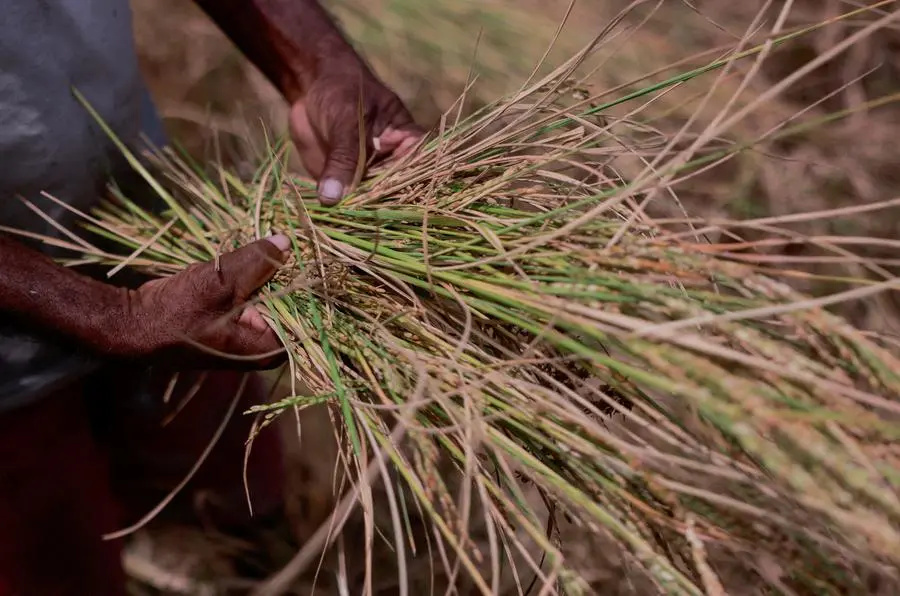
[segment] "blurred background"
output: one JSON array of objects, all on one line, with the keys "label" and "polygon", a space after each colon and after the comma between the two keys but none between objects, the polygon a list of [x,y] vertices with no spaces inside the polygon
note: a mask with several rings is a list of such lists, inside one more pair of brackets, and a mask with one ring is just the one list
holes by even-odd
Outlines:
[{"label": "blurred background", "polygon": [[[900,192],[900,108],[891,101],[875,109],[860,110],[866,102],[900,93],[900,30],[885,27],[766,103],[725,133],[729,143],[755,140],[788,118],[807,122],[848,109],[849,116],[781,140],[764,141],[716,169],[690,179],[676,189],[678,200],[663,196],[650,209],[659,217],[752,218],[867,205],[895,198]],[[549,45],[569,7],[569,0],[324,0],[360,53],[409,106],[423,126],[433,126],[462,93],[471,70],[479,75],[464,105],[471,112],[520,87]],[[203,14],[186,0],[132,0],[138,48],[143,71],[171,135],[198,158],[216,155],[235,169],[253,166],[253,152],[263,149],[266,136],[285,132],[286,107],[276,91]],[[766,5],[765,24],[768,29],[785,3],[754,0],[671,0],[645,3],[629,15],[604,46],[581,93],[597,94],[614,89],[612,98],[664,78],[654,72],[703,52],[711,52],[690,64],[703,64],[737,43]],[[693,118],[692,130],[702,131],[731,99],[754,64],[749,59],[716,86],[702,111],[697,100],[709,91],[713,76],[703,77],[662,96],[643,109],[642,120],[669,135]],[[312,424],[308,443],[323,446],[313,457],[296,451],[289,469],[295,477],[291,509],[293,528],[301,534],[313,531],[330,508],[331,438],[326,424]],[[740,95],[739,106],[765,95],[781,80],[875,18],[871,15],[824,28],[775,49]],[[578,51],[630,3],[623,0],[580,0],[575,6],[547,61],[545,72]],[[818,219],[795,229],[811,235],[900,238],[900,220],[895,211],[877,210],[848,217]],[[573,540],[569,549],[582,558],[600,594],[643,594],[614,552]],[[171,550],[138,545],[142,564],[152,559],[162,566],[147,572],[148,584],[201,563],[215,569],[214,557],[177,530],[170,541]],[[875,299],[843,305],[841,313],[861,327],[892,333],[900,331],[900,307],[889,293]],[[817,257],[809,246],[786,243],[762,251],[812,273],[865,275],[859,262],[832,263]],[[822,22],[865,3],[848,0],[796,0],[785,27]],[[900,261],[896,247],[885,241],[884,248],[866,247],[864,256],[892,272]],[[827,280],[796,279],[798,289],[818,294],[832,290]],[[730,594],[755,593],[752,582],[737,582]],[[154,545],[166,544],[167,530],[157,528]],[[890,2],[883,10],[897,10]]]}]

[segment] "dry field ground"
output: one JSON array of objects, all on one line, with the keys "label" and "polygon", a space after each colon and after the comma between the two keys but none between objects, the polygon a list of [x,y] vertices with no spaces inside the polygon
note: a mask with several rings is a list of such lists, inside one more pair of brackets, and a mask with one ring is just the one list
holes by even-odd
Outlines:
[{"label": "dry field ground", "polygon": [[[862,27],[850,21],[803,37],[773,51],[739,95],[740,106],[766,96],[765,104],[724,133],[724,142],[742,143],[758,138],[786,120],[808,121],[848,109],[851,115],[788,138],[766,140],[720,167],[681,184],[677,197],[662,195],[648,209],[658,217],[757,218],[842,208],[852,211],[896,198],[900,187],[900,109],[893,103],[862,111],[864,103],[900,92],[900,24],[870,36],[786,90],[769,97],[781,80]],[[332,0],[327,3],[339,15],[355,45],[402,97],[424,125],[433,125],[464,89],[474,54],[479,79],[467,97],[470,110],[517,88],[543,53],[566,11],[568,0]],[[207,158],[215,153],[239,168],[263,143],[263,126],[275,135],[284,131],[285,107],[275,91],[198,10],[184,0],[132,0],[140,55],[147,79],[171,134],[196,155]],[[772,4],[762,24],[769,29],[784,1],[670,0],[646,3],[624,21],[631,29],[622,30],[603,47],[604,57],[589,79],[592,94],[616,88],[699,52],[730,46],[743,36],[764,4]],[[152,541],[144,535],[133,548],[132,570],[143,577],[137,593],[155,593],[148,588],[199,570],[222,577],[244,575],[226,558],[213,558],[209,540],[180,528],[156,528]],[[715,76],[699,79],[657,99],[642,111],[642,119],[663,133],[672,134],[693,117],[692,131],[702,131],[718,115],[754,66],[749,60],[718,83],[703,110],[695,108]],[[295,453],[289,467],[296,477],[291,498],[292,523],[301,536],[313,531],[330,507],[330,462],[325,455],[333,444],[326,424],[311,423],[307,443],[323,446],[312,456]],[[892,272],[900,261],[894,239],[900,237],[898,212],[881,209],[814,220],[791,229],[825,239],[835,236],[884,238],[883,243],[865,248],[864,257]],[[577,3],[548,63],[567,57],[598,33],[615,13],[629,3],[622,0],[582,0]],[[625,562],[596,544],[580,543],[573,537],[569,550],[580,554],[599,594],[647,594],[630,576]],[[828,260],[810,246],[784,242],[758,247],[753,258],[822,275],[860,274],[859,260]],[[900,305],[896,293],[841,306],[841,312],[860,326],[900,333]],[[851,0],[797,0],[784,27],[822,21],[864,3]],[[730,578],[729,594],[758,593],[751,578]],[[814,293],[828,292],[829,282],[812,277],[796,282],[801,289]],[[275,563],[291,553],[287,544],[272,536],[267,543]],[[760,240],[766,232],[748,230],[743,240]],[[334,578],[323,572],[318,584],[325,589]],[[615,112],[623,116],[630,107],[619,107]]]}]

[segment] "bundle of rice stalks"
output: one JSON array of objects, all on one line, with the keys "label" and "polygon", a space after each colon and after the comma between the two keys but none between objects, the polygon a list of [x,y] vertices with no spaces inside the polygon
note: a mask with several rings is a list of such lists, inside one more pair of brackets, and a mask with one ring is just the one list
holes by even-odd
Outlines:
[{"label": "bundle of rice stalks", "polygon": [[[545,593],[584,593],[590,586],[568,565],[565,550],[546,529],[565,519],[589,533],[608,536],[662,594],[724,593],[713,552],[735,554],[737,564],[781,593],[866,593],[870,574],[892,577],[900,560],[900,360],[889,345],[828,313],[826,304],[897,287],[896,281],[841,280],[852,288],[840,296],[816,300],[798,294],[772,275],[724,256],[694,240],[680,241],[645,216],[641,204],[682,177],[743,149],[723,146],[675,151],[635,117],[611,122],[595,117],[615,104],[635,103],[731,63],[725,59],[609,102],[590,97],[565,107],[558,92],[587,53],[521,92],[466,119],[453,116],[419,151],[399,163],[378,167],[341,206],[326,209],[315,203],[314,185],[282,168],[283,146],[277,144],[251,181],[220,171],[211,176],[172,153],[156,154],[166,185],[132,159],[169,205],[169,212],[154,215],[121,196],[85,221],[89,229],[122,247],[120,252],[74,246],[85,260],[166,275],[273,232],[289,233],[294,243],[292,258],[261,294],[260,302],[288,351],[290,379],[313,390],[254,410],[264,420],[314,404],[328,404],[340,428],[347,476],[353,484],[343,502],[371,506],[371,487],[379,475],[389,511],[387,527],[367,527],[366,546],[386,540],[398,561],[400,594],[409,589],[403,577],[415,555],[428,557],[450,577],[467,575],[480,593],[495,593],[511,576],[520,593],[542,585]],[[632,139],[628,151],[642,159],[652,149],[656,157],[640,176],[625,184],[605,166],[611,155],[622,154],[621,139]],[[314,561],[323,542],[311,542],[290,571]],[[411,528],[416,512],[427,520],[425,539]],[[744,57],[765,53],[764,46],[738,54]],[[269,586],[284,586],[288,571]],[[485,541],[472,538],[480,523]]]}]

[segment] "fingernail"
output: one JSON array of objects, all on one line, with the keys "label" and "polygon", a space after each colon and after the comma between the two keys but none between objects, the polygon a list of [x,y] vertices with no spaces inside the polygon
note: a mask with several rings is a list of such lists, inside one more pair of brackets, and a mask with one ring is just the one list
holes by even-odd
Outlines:
[{"label": "fingernail", "polygon": [[333,205],[340,201],[343,196],[344,187],[338,180],[332,178],[328,178],[321,183],[319,187],[319,198],[322,203],[328,205]]},{"label": "fingernail", "polygon": [[291,247],[291,243],[290,238],[283,234],[279,234],[268,237],[267,240],[277,247],[280,251],[284,252],[288,252]]}]

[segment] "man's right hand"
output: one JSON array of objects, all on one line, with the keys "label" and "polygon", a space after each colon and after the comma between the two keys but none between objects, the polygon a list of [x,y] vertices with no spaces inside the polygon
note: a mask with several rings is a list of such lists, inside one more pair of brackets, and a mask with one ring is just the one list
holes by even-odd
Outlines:
[{"label": "man's right hand", "polygon": [[86,348],[108,357],[163,363],[178,368],[205,368],[256,369],[273,367],[283,360],[280,343],[259,312],[250,302],[253,294],[272,277],[288,255],[289,239],[283,235],[260,240],[220,256],[217,267],[215,262],[196,264],[173,276],[149,282],[135,290],[119,288],[79,274],[0,234],[0,314],[10,315],[79,342]]},{"label": "man's right hand", "polygon": [[249,244],[233,252],[221,255],[217,264],[213,261],[193,265],[173,276],[151,281],[126,294],[126,318],[134,332],[116,345],[127,354],[184,365],[238,369],[247,368],[265,368],[282,360],[283,352],[282,345],[257,308],[248,304],[252,297],[276,272],[289,256],[290,241],[286,236],[278,235]]}]

